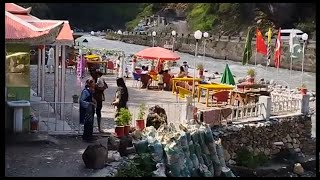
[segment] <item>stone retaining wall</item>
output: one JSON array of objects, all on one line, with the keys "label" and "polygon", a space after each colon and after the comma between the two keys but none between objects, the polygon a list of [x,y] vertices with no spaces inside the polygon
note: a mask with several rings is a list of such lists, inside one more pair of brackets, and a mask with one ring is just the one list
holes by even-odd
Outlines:
[{"label": "stone retaining wall", "polygon": [[290,151],[301,152],[305,154],[315,154],[316,144],[315,140],[311,139],[311,117],[297,116],[296,117],[292,117],[260,123],[255,124],[239,125],[230,126],[219,130],[219,135],[222,140],[222,144],[225,150],[225,155],[226,161],[230,160],[230,159],[234,160],[236,156],[236,152],[240,149],[245,148],[252,152],[256,155],[260,153],[264,153],[265,155],[270,156],[279,153],[281,149],[289,149]]},{"label": "stone retaining wall", "polygon": [[[241,62],[242,60],[246,37],[239,37],[219,36],[211,35],[206,42],[206,56],[219,59],[226,59]],[[123,35],[119,35],[114,33],[108,33],[106,38],[112,40],[120,40],[124,42],[129,43],[148,46],[152,46],[153,42],[153,37],[150,35],[143,35],[131,32],[127,32]],[[175,40],[174,46],[175,50],[180,52],[189,53],[194,55],[195,45],[195,40],[192,34],[178,34]],[[316,70],[316,47],[314,41],[310,41],[307,45],[305,51],[304,71],[315,72]],[[282,44],[281,68],[290,69],[290,64],[289,47],[288,42]],[[167,33],[158,33],[156,37],[154,37],[155,42],[155,46],[163,47],[165,43],[172,44],[173,38]],[[294,60],[292,69],[296,70],[301,70],[301,60]],[[258,64],[266,65],[266,58],[258,54],[256,59]],[[254,64],[255,54],[255,37],[252,43],[253,54],[251,59],[249,63]],[[204,41],[199,41],[199,55],[203,54]],[[275,39],[271,39],[272,49],[273,51],[275,47]],[[271,59],[271,66],[274,66],[274,56],[272,52]]]}]

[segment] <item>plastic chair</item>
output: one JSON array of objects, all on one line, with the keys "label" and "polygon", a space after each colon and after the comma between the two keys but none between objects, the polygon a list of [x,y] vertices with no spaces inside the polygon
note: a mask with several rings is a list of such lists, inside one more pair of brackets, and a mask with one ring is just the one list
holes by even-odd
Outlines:
[{"label": "plastic chair", "polygon": [[191,96],[192,92],[189,90],[179,86],[177,86],[177,91],[176,96],[177,102],[179,102],[179,98],[183,99],[187,97],[187,96]]},{"label": "plastic chair", "polygon": [[156,87],[157,85],[157,83],[158,79],[157,74],[149,74],[152,79],[152,85],[150,85]]},{"label": "plastic chair", "polygon": [[110,72],[111,73],[113,74],[114,67],[114,63],[110,60],[108,60],[107,65],[106,63],[107,68]]},{"label": "plastic chair", "polygon": [[230,91],[217,91],[219,92],[215,92],[212,96],[212,104],[213,102],[214,101],[215,101],[218,103],[216,104],[221,103],[228,103]]},{"label": "plastic chair", "polygon": [[140,90],[141,83],[140,85],[141,81],[141,75],[134,72],[132,73],[133,75],[133,81],[134,79],[132,86],[133,87],[138,87]]}]

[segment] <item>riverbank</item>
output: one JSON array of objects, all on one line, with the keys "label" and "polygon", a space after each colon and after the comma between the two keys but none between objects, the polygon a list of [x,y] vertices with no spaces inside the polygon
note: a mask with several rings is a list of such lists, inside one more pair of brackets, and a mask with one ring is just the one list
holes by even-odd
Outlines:
[{"label": "riverbank", "polygon": [[[214,36],[208,38],[206,42],[206,49],[205,56],[217,59],[229,60],[237,62],[241,62],[244,50],[245,41],[246,39],[242,37],[230,37],[226,36],[218,37],[212,37]],[[112,33],[107,34],[106,39],[111,40],[119,40],[123,42],[133,44],[147,46],[152,46],[153,42],[153,37],[151,36],[134,34],[130,32],[126,35],[119,35]],[[189,35],[181,35],[175,38],[174,46],[175,50],[179,52],[188,53],[194,55],[195,53],[195,39]],[[306,45],[305,52],[304,71],[316,73],[315,63],[316,61],[316,50],[315,43],[312,42]],[[283,43],[282,47],[281,66],[282,69],[290,69],[290,63],[291,61],[289,53],[289,48],[288,43]],[[161,33],[154,38],[155,46],[159,46],[162,47],[166,44],[172,44],[172,38],[170,35]],[[250,59],[248,64],[254,64],[256,59],[257,64],[265,66],[267,61],[266,58],[258,54],[255,57],[255,51]],[[292,66],[293,70],[301,71],[301,60],[294,60]],[[204,54],[204,45],[203,41],[199,41],[198,52],[199,56]],[[271,54],[271,58],[270,67],[274,67],[273,54]],[[275,40],[272,40],[271,44],[271,49],[274,49]],[[255,46],[255,40],[251,43]]]}]

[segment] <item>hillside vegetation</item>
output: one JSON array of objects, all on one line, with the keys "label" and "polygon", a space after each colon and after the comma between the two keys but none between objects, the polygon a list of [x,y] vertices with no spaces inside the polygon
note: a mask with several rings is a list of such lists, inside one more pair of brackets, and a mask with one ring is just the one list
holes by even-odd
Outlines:
[{"label": "hillside vegetation", "polygon": [[162,16],[174,16],[183,12],[188,23],[190,32],[192,32],[197,29],[214,33],[220,33],[223,35],[235,35],[245,31],[251,26],[258,27],[265,32],[271,27],[275,29],[281,28],[286,29],[296,28],[308,33],[314,33],[316,28],[315,17],[316,7],[314,3],[151,3],[145,6],[135,18],[127,24],[127,29],[132,29],[135,21],[142,19],[145,15],[158,14]]},{"label": "hillside vegetation", "polygon": [[245,34],[249,26],[259,27],[265,33],[269,27],[276,29],[280,27],[284,29],[290,28],[295,28],[300,29],[310,34],[315,33],[316,25],[315,21],[316,7],[316,3],[62,3],[17,3],[25,7],[33,7],[32,14],[42,19],[58,19],[69,20],[72,27],[77,27],[89,31],[93,30],[114,29],[112,30],[122,29],[133,30],[145,16],[149,16],[153,14],[172,18],[179,17],[179,19],[184,18],[188,23],[189,31],[192,32],[197,29],[215,34],[230,35],[237,35],[241,32]]}]

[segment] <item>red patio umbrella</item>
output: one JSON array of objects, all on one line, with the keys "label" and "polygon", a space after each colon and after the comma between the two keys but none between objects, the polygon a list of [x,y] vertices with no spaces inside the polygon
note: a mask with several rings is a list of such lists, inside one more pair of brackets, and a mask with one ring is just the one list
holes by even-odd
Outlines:
[{"label": "red patio umbrella", "polygon": [[136,56],[140,59],[145,59],[158,60],[162,61],[169,60],[178,60],[181,58],[178,55],[170,50],[164,48],[158,47],[149,47],[151,48],[147,48],[136,53],[135,56]]}]

